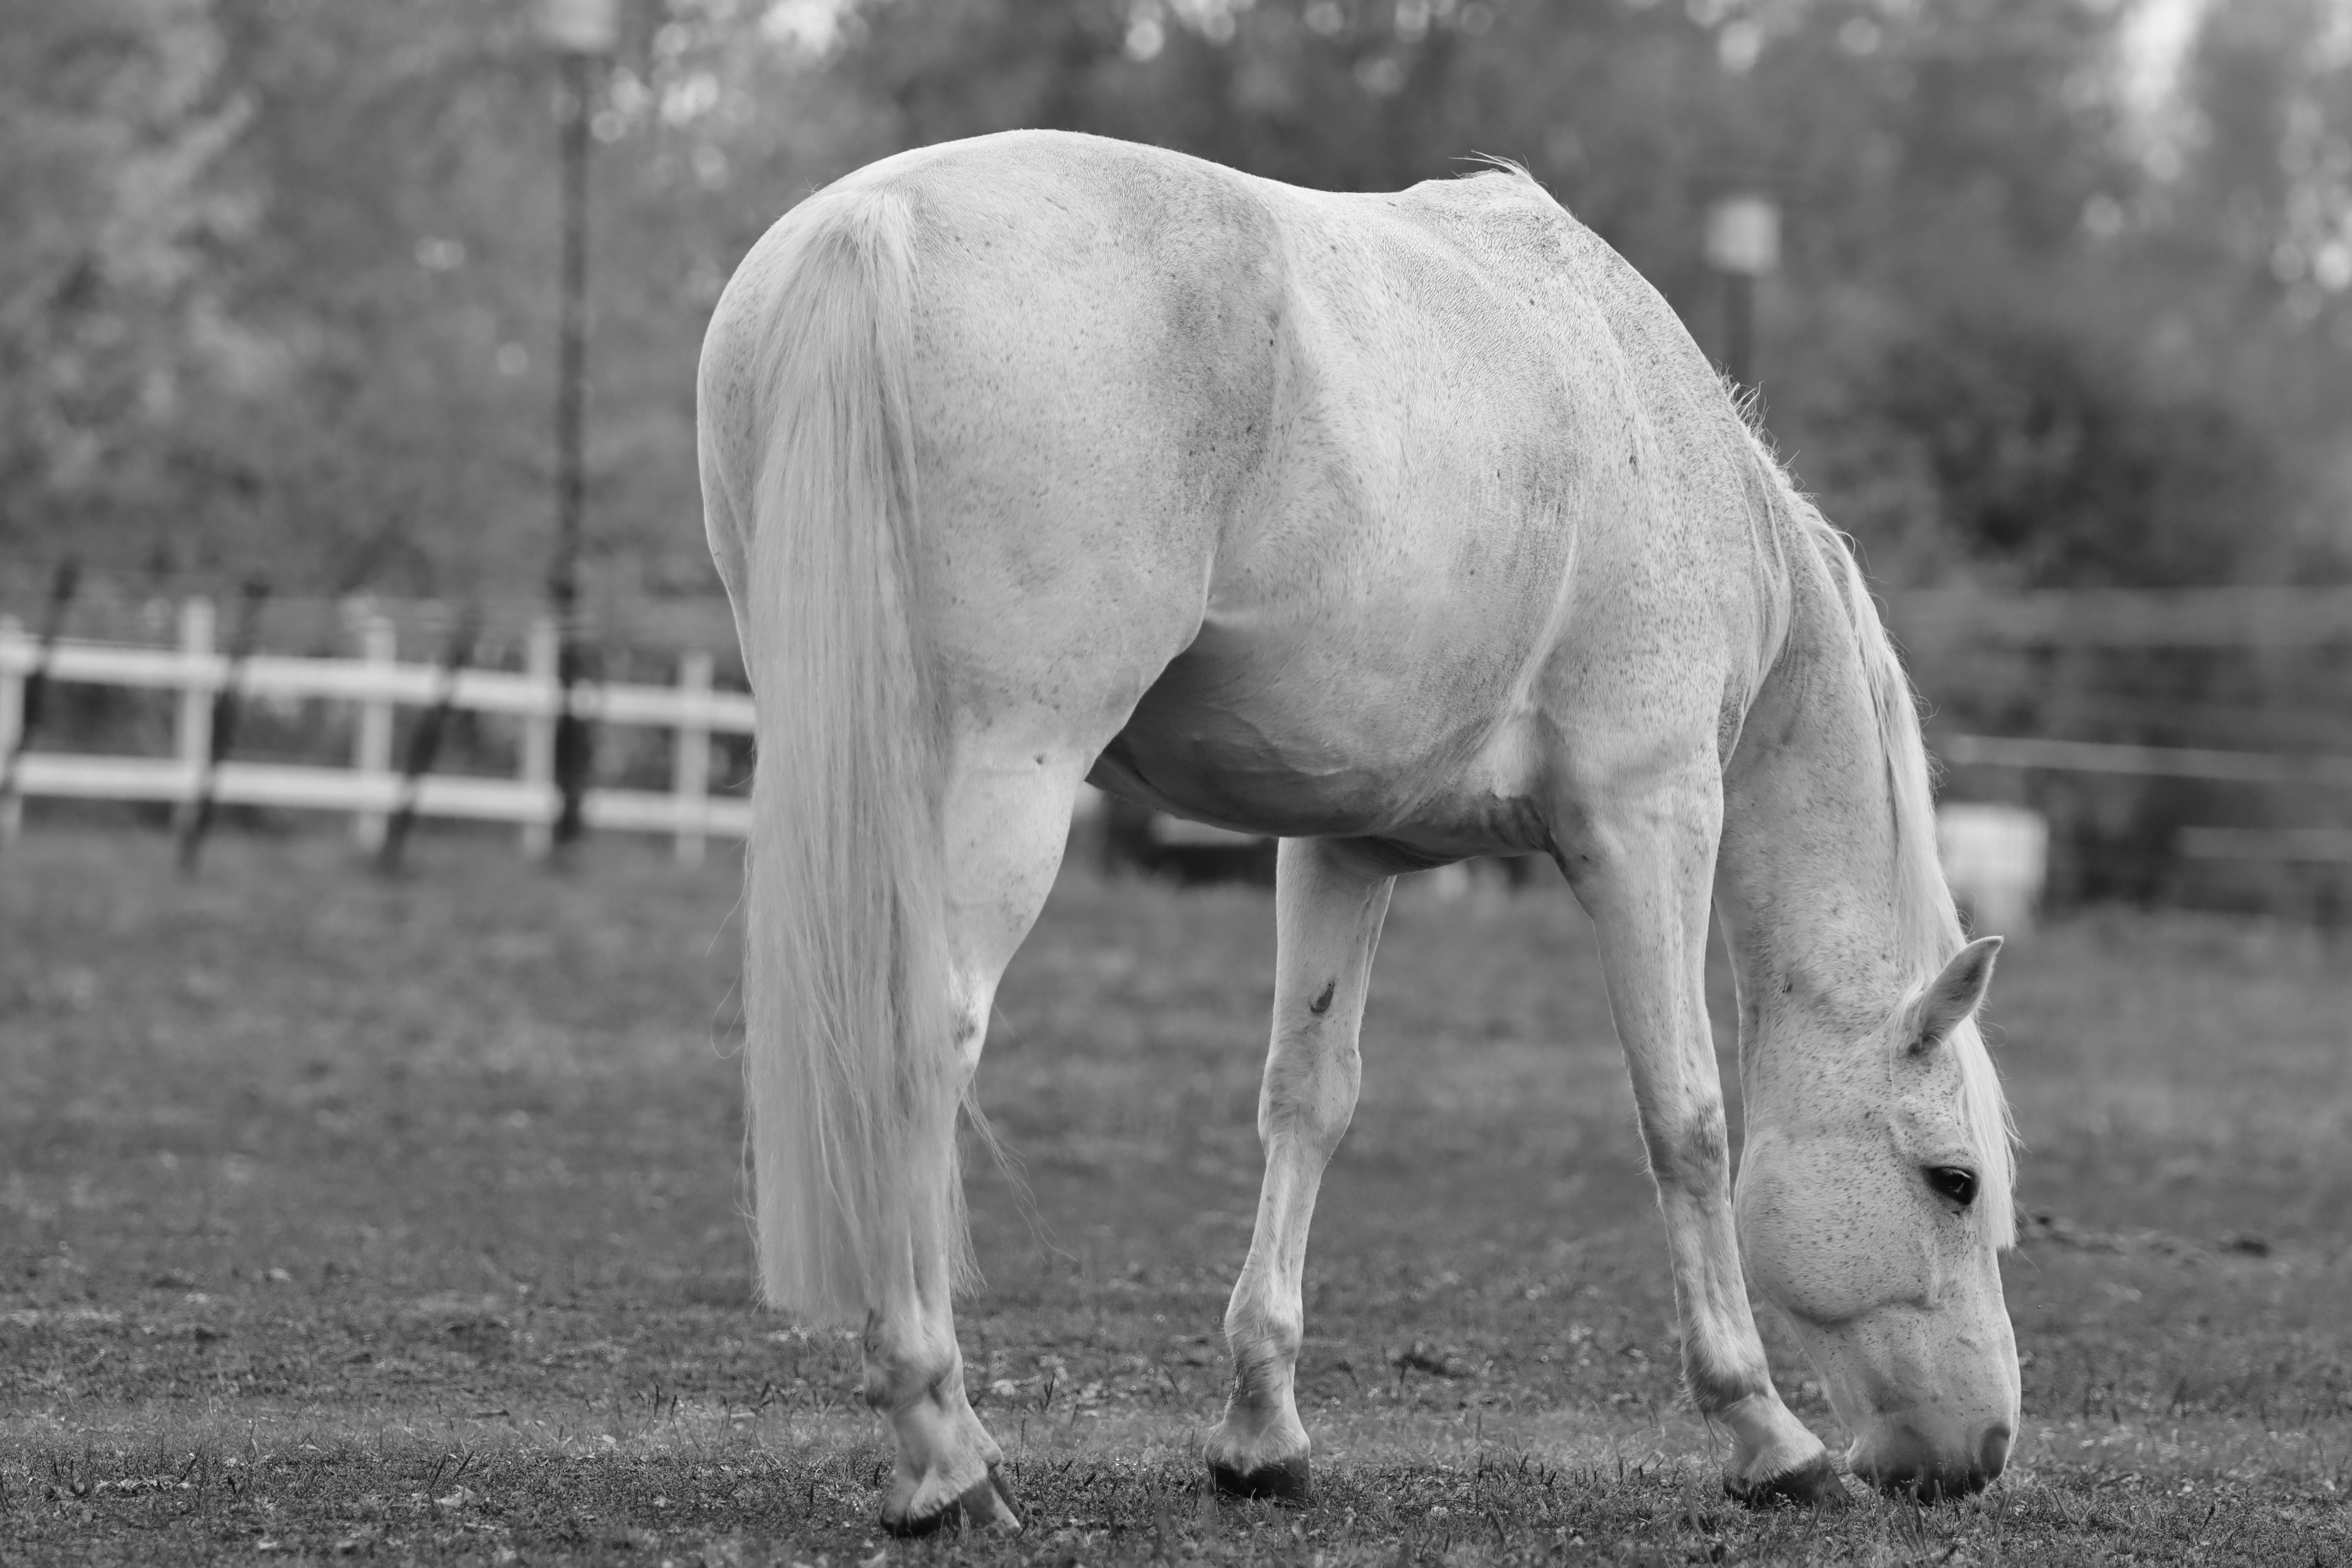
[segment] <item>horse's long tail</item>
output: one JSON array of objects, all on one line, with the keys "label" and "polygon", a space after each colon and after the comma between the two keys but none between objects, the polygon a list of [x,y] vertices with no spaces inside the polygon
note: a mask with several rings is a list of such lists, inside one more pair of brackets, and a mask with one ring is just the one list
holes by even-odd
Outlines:
[{"label": "horse's long tail", "polygon": [[745,935],[746,1077],[761,1282],[768,1301],[809,1320],[861,1322],[895,1279],[948,1289],[970,1269],[953,1123],[962,1079],[951,1035],[939,805],[942,761],[934,679],[923,636],[908,392],[914,274],[908,207],[895,194],[866,190],[814,196],[794,217],[793,241],[780,249],[756,372],[761,449],[750,531],[745,621],[759,724]]}]

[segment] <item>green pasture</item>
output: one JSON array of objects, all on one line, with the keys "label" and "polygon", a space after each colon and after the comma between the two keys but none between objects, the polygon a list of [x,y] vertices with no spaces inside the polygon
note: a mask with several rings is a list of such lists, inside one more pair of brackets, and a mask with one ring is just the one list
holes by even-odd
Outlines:
[{"label": "green pasture", "polygon": [[[1005,1444],[1026,1538],[889,1543],[873,1527],[885,1447],[856,1399],[851,1350],[754,1310],[740,1195],[730,868],[688,874],[634,847],[599,844],[568,874],[527,868],[503,840],[426,839],[403,882],[376,881],[331,837],[216,840],[197,880],[177,879],[165,840],[36,826],[0,858],[0,1563],[1082,1563],[1146,1560],[1294,1563],[2344,1563],[2352,1552],[2352,984],[2341,942],[2296,928],[2175,913],[2095,910],[2011,945],[1994,994],[1994,1035],[2024,1136],[2024,1241],[2006,1271],[2024,1363],[2026,1423],[2008,1479],[1978,1500],[1930,1510],[1866,1499],[1841,1516],[1743,1513],[1717,1494],[1718,1442],[1679,1402],[1665,1261],[1587,926],[1562,889],[1401,893],[1375,972],[1361,1110],[1327,1183],[1312,1261],[1301,1405],[1319,1447],[1313,1509],[1220,1503],[1203,1493],[1193,1453],[1222,1400],[1221,1309],[1247,1238],[1256,1181],[1253,1104],[1272,978],[1269,898],[1068,874],[1003,990],[981,1089],[1016,1166],[973,1163],[973,1210],[988,1285],[961,1317],[974,1400]],[[1780,1380],[1801,1415],[1831,1431],[1819,1389],[1782,1339]]]}]

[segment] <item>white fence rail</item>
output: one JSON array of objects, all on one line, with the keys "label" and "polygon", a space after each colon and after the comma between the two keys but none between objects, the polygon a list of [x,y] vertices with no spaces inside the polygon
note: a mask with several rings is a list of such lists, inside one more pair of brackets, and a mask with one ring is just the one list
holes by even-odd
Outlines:
[{"label": "white fence rail", "polygon": [[1934,739],[1930,746],[1947,762],[1956,764],[2179,778],[2267,785],[2352,787],[2352,756],[2244,752],[2022,737],[1989,737],[1957,733]]},{"label": "white fence rail", "polygon": [[[380,845],[394,812],[518,824],[527,853],[545,853],[561,805],[554,769],[556,725],[564,703],[553,623],[534,626],[523,672],[459,668],[399,661],[392,623],[376,617],[361,623],[359,658],[291,657],[257,653],[237,660],[216,649],[212,604],[194,599],[181,608],[177,648],[59,642],[47,654],[47,680],[177,692],[173,754],[163,757],[58,753],[30,746],[18,752],[26,679],[44,663],[40,646],[15,619],[0,618],[0,759],[16,756],[11,796],[0,803],[0,837],[16,831],[19,799],[31,796],[173,803],[191,807],[202,793],[219,804],[348,812],[362,846]],[[591,828],[671,835],[682,862],[698,862],[709,836],[742,837],[749,829],[748,803],[710,794],[709,746],[715,734],[751,734],[754,714],[749,695],[713,689],[710,656],[687,654],[676,686],[575,682],[570,710],[593,724],[662,727],[673,733],[672,786],[667,793],[592,787],[583,799],[583,819]],[[360,709],[350,767],[211,760],[213,700],[234,678],[236,699],[347,700]],[[519,719],[523,726],[517,776],[505,778],[434,773],[415,779],[411,801],[394,754],[395,709],[431,707],[446,700],[452,708]]]},{"label": "white fence rail", "polygon": [[[521,672],[401,662],[394,620],[378,613],[356,618],[359,658],[290,657],[257,652],[238,660],[217,648],[212,603],[194,598],[180,606],[177,647],[62,640],[46,653],[16,618],[0,615],[0,839],[16,834],[24,797],[163,802],[190,807],[205,794],[218,804],[348,813],[362,846],[380,846],[394,813],[516,824],[528,854],[546,853],[561,805],[555,773],[555,733],[563,703],[554,624],[533,625]],[[714,689],[712,658],[697,652],[683,658],[676,685],[576,682],[571,710],[593,724],[660,728],[672,731],[672,781],[667,792],[592,787],[582,804],[590,828],[670,835],[681,861],[698,862],[710,836],[741,837],[749,831],[749,803],[709,793],[712,737],[753,731],[751,697]],[[2352,757],[2291,755],[1958,734],[1935,737],[1935,749],[1954,764],[2164,775],[2264,784],[2352,786]],[[40,668],[48,680],[176,692],[173,752],[168,756],[74,754],[18,747],[26,679]],[[237,700],[341,700],[358,707],[349,767],[211,759],[214,698],[234,679]],[[396,709],[434,707],[446,700],[451,708],[513,718],[523,726],[518,772],[509,778],[434,773],[406,782],[394,754]],[[2281,591],[2240,590],[2200,597],[2200,635],[2217,637],[2259,613],[2282,614]],[[2344,637],[2352,618],[2352,589],[2305,594],[2284,607],[2304,637]],[[2160,629],[2139,605],[2118,598],[2110,641],[2153,638]],[[2203,857],[2223,853],[2218,832],[2183,848]],[[2326,858],[2352,856],[2328,837]]]}]

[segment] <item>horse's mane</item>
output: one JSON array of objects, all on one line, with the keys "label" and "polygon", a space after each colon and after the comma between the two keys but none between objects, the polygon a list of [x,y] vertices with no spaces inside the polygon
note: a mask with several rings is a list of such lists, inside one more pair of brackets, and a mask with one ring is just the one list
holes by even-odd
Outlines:
[{"label": "horse's mane", "polygon": [[1457,160],[1477,165],[1467,177],[1475,178],[1483,175],[1499,174],[1533,184],[1539,184],[1522,162],[1504,155],[1474,152]]},{"label": "horse's mane", "polygon": [[[1934,978],[1966,939],[1942,869],[1936,839],[1930,763],[1922,735],[1917,697],[1877,609],[1850,539],[1829,523],[1800,490],[1750,422],[1748,433],[1779,512],[1790,521],[1826,569],[1854,634],[1884,756],[1894,826],[1897,954],[1914,996]],[[2015,1131],[1997,1070],[1973,1019],[1954,1033],[1950,1042],[1961,1075],[1961,1117],[1978,1156],[1980,1194],[1999,1247],[2014,1245]]]}]

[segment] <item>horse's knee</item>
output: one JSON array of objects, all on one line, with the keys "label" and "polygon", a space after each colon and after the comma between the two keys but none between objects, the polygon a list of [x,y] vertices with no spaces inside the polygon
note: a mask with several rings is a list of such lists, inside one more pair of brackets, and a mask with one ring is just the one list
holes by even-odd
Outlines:
[{"label": "horse's knee", "polygon": [[1712,1195],[1727,1184],[1729,1164],[1726,1125],[1723,1109],[1718,1103],[1693,1109],[1689,1113],[1674,1119],[1644,1117],[1642,1131],[1654,1178],[1662,1187],[1690,1195]]},{"label": "horse's knee", "polygon": [[1311,1037],[1280,1041],[1268,1060],[1260,1097],[1259,1129],[1262,1148],[1270,1155],[1286,1138],[1297,1140],[1312,1152],[1328,1160],[1351,1121],[1360,1083],[1360,1067],[1352,1040],[1340,1049]]}]

